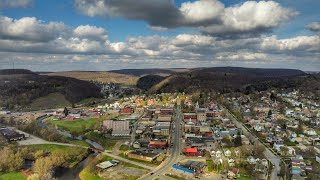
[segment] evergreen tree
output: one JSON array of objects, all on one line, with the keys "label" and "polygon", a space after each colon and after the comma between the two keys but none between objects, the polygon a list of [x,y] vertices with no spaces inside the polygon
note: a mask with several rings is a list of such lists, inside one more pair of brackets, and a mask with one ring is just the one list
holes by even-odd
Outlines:
[{"label": "evergreen tree", "polygon": [[68,107],[65,107],[63,112],[65,116],[68,116],[69,112],[67,108]]}]

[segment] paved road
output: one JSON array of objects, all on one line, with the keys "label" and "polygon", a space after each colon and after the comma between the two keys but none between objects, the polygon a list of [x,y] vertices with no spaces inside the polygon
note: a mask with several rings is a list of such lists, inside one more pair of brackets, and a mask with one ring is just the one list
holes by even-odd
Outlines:
[{"label": "paved road", "polygon": [[179,106],[177,106],[176,111],[176,117],[174,122],[175,127],[173,139],[173,146],[170,150],[170,156],[166,158],[166,160],[161,164],[151,173],[148,174],[138,179],[145,180],[152,180],[156,178],[163,179],[164,179],[165,176],[167,180],[169,177],[163,175],[165,172],[169,170],[172,166],[173,165],[179,161],[180,154],[181,150],[181,141],[182,133],[181,128],[182,116],[181,107]]},{"label": "paved road", "polygon": [[271,152],[271,150],[267,147],[256,137],[251,133],[249,129],[246,128],[243,124],[239,122],[235,116],[227,109],[226,108],[226,112],[230,114],[232,118],[231,119],[235,125],[239,128],[241,128],[244,135],[254,142],[254,144],[258,144],[262,145],[266,147],[266,149],[264,152],[265,157],[274,165],[274,167],[270,175],[270,179],[272,180],[276,180],[280,178],[276,175],[280,172],[280,165],[281,159],[277,156]]}]

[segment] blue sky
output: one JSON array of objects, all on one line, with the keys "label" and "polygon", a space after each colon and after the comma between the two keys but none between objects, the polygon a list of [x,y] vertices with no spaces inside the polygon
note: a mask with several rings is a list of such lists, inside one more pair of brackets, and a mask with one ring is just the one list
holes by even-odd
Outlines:
[{"label": "blue sky", "polygon": [[[320,1],[310,0],[249,1],[241,0],[195,0],[191,1],[177,0],[139,0],[135,1],[123,0],[0,0],[0,7],[0,56],[0,68],[9,68],[13,61],[20,67],[27,67],[33,70],[53,71],[72,70],[105,70],[127,68],[181,67],[216,66],[233,66],[287,68],[297,68],[305,70],[320,70],[320,41],[319,37],[320,15],[319,11]],[[240,43],[244,41],[244,47]]]}]

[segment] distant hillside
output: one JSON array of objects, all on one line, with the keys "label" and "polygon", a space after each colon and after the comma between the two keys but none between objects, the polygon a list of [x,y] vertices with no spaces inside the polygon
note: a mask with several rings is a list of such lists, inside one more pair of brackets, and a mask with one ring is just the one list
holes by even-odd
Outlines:
[{"label": "distant hillside", "polygon": [[121,70],[103,71],[74,71],[58,72],[42,73],[43,75],[54,76],[59,76],[70,77],[82,80],[89,81],[95,81],[105,83],[113,83],[127,85],[136,85],[139,78],[143,76],[150,75],[157,75],[165,77],[176,73],[189,71],[191,69],[177,68],[175,69],[125,69]]},{"label": "distant hillside", "polygon": [[125,74],[129,75],[138,76],[151,75],[155,75],[166,76],[180,72],[186,72],[190,70],[191,69],[179,68],[169,68],[167,69],[129,69],[113,70],[109,72],[111,72],[121,74]]},{"label": "distant hillside", "polygon": [[95,81],[105,83],[114,83],[128,85],[135,85],[139,77],[133,76],[134,75],[121,74],[112,72],[94,71],[68,71],[64,72],[60,72],[48,73],[45,75],[52,76],[60,76],[76,78],[77,79],[87,81]]},{"label": "distant hillside", "polygon": [[97,86],[89,82],[67,77],[38,75],[34,73],[21,74],[21,72],[29,72],[27,71],[20,71],[15,74],[11,71],[8,76],[8,70],[0,70],[0,88],[0,107],[2,106],[7,107],[11,109],[15,107],[23,107],[29,104],[38,98],[47,96],[52,93],[59,93],[63,95],[67,101],[71,103],[75,103],[87,98],[94,97],[101,97],[100,90]]},{"label": "distant hillside", "polygon": [[144,90],[148,90],[153,86],[157,84],[162,81],[162,80],[166,78],[165,77],[157,75],[146,75],[148,76],[144,76],[140,78],[139,79],[136,86],[141,89]]},{"label": "distant hillside", "polygon": [[226,73],[235,74],[243,76],[247,76],[266,77],[287,77],[294,76],[305,75],[306,73],[300,70],[292,69],[271,69],[253,68],[233,67],[213,67],[211,68],[206,68],[199,70],[195,70],[198,71],[205,72],[222,73]]},{"label": "distant hillside", "polygon": [[0,70],[0,75],[9,75],[24,74],[35,75],[38,73],[35,73],[29,70],[23,69],[2,69],[4,70]]},{"label": "distant hillside", "polygon": [[[290,78],[307,75],[303,71],[290,69],[265,69],[249,68],[227,67],[215,67],[213,68],[201,68],[188,72],[180,73],[172,75],[163,80],[158,84],[154,85],[149,91],[150,93],[169,92],[182,92],[207,91],[217,91],[223,93],[237,91],[244,91],[249,86],[257,85],[256,90],[258,90],[259,84],[265,83],[271,85],[271,81],[279,80],[283,80],[287,78]],[[284,82],[281,83],[285,84]]]}]

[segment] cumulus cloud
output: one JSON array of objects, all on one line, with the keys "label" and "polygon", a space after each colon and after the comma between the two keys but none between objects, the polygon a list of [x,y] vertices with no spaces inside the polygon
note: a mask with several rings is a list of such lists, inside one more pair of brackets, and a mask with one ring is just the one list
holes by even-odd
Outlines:
[{"label": "cumulus cloud", "polygon": [[247,1],[243,3],[228,7],[225,7],[224,4],[217,0],[201,0],[190,2],[183,2],[180,7],[176,7],[172,0],[139,0],[135,1],[129,0],[75,0],[75,7],[81,12],[89,16],[102,16],[121,17],[131,19],[143,20],[150,24],[151,29],[158,30],[162,30],[167,28],[186,27],[190,27],[199,28],[202,32],[214,35],[226,35],[258,33],[269,31],[278,26],[283,22],[296,15],[297,11],[283,7],[278,3],[274,1]]},{"label": "cumulus cloud", "polygon": [[226,8],[222,17],[222,23],[208,26],[201,28],[203,31],[212,34],[232,34],[234,33],[239,34],[247,32],[258,33],[256,32],[266,31],[270,30],[280,25],[280,23],[296,15],[298,13],[292,10],[282,7],[279,3],[272,1],[261,1],[257,2],[253,1],[246,1],[245,3],[238,5]]},{"label": "cumulus cloud", "polygon": [[74,33],[77,37],[91,39],[102,41],[106,41],[107,39],[107,33],[105,29],[94,26],[86,25],[85,26],[81,25],[74,29]]},{"label": "cumulus cloud", "polygon": [[0,3],[0,9],[3,8],[10,8],[25,7],[29,7],[33,2],[33,0],[1,0]]},{"label": "cumulus cloud", "polygon": [[60,22],[51,22],[46,24],[42,21],[38,20],[34,17],[24,17],[20,19],[15,20],[11,18],[3,16],[0,16],[0,37],[3,39],[17,39],[21,40],[42,41],[49,41],[54,39],[62,33],[60,32],[64,32],[66,28],[64,24]]},{"label": "cumulus cloud", "polygon": [[320,31],[320,22],[313,22],[309,24],[305,27],[311,31],[315,31],[316,32]]},{"label": "cumulus cloud", "polygon": [[[233,63],[238,62],[255,63],[264,61],[272,63],[285,61],[290,62],[299,60],[320,65],[317,58],[320,56],[320,37],[316,35],[310,36],[300,36],[283,39],[280,39],[276,36],[265,36],[249,37],[241,39],[222,38],[201,34],[179,34],[173,37],[157,36],[144,36],[130,37],[126,40],[122,42],[111,42],[108,38],[107,30],[100,27],[85,25],[73,27],[57,22],[44,22],[33,17],[26,17],[19,19],[12,19],[8,17],[0,16],[0,55],[0,64],[6,59],[5,55],[11,58],[24,63],[33,58],[37,61],[43,59],[46,63],[57,64],[62,60],[67,63],[89,63],[98,64],[99,68],[105,63],[120,67],[124,64],[132,64],[133,67],[138,65],[163,66],[165,67],[182,65],[198,66],[199,64],[210,65],[216,65],[215,63],[232,61]],[[69,68],[73,70],[76,66],[70,65]],[[24,57],[26,57],[26,61],[23,61]],[[13,56],[17,53],[17,57]]]}]

